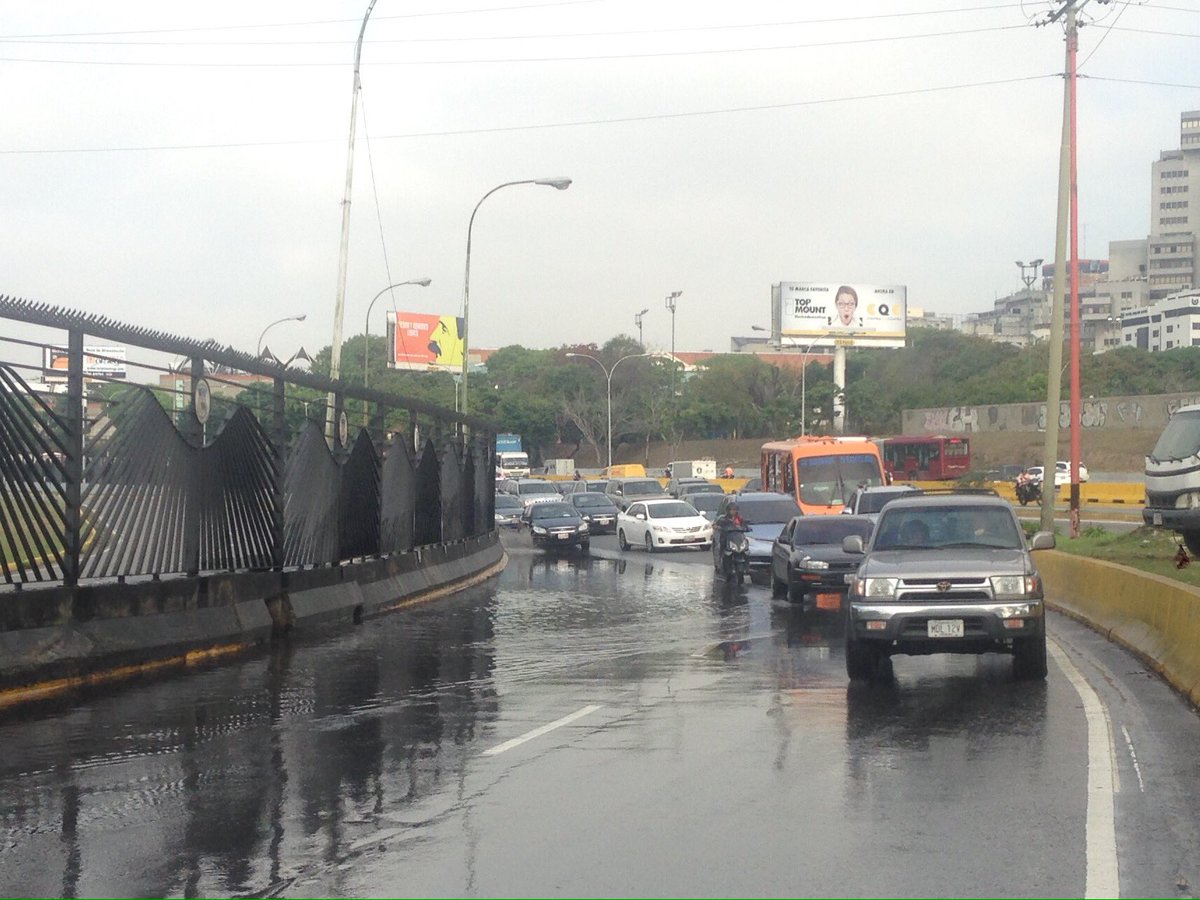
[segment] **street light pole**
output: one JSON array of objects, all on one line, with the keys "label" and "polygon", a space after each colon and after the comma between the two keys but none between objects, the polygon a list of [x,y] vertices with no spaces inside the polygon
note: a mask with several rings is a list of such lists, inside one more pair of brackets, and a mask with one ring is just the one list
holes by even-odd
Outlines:
[{"label": "street light pole", "polygon": [[364,346],[363,383],[364,387],[368,387],[368,364],[369,342],[369,319],[375,303],[384,293],[397,287],[408,285],[418,285],[426,288],[431,282],[430,278],[415,279],[390,285],[377,293],[368,306],[364,328]]},{"label": "street light pole", "polygon": [[607,467],[611,471],[612,461],[612,396],[611,392],[612,374],[620,363],[631,358],[647,357],[651,355],[646,353],[633,354],[621,357],[610,368],[606,368],[600,359],[589,354],[569,352],[565,355],[569,358],[583,358],[591,360],[600,366],[606,377],[607,419]]},{"label": "street light pole", "polygon": [[503,188],[517,185],[532,184],[550,186],[560,191],[568,188],[573,181],[569,178],[553,178],[530,179],[507,182],[496,186],[483,195],[474,208],[469,221],[467,237],[463,300],[463,342],[461,375],[462,379],[461,406],[460,410],[463,415],[467,415],[468,407],[469,304],[470,259],[473,224],[475,216],[483,202],[490,196]]},{"label": "street light pole", "polygon": [[642,321],[643,317],[648,310],[648,308],[644,308],[644,309],[635,314],[635,324],[638,330],[639,336],[638,342],[640,348],[644,350],[643,331]]},{"label": "street light pole", "polygon": [[816,338],[807,345],[802,352],[801,368],[801,436],[806,436],[806,380],[807,360],[809,353],[815,344],[820,338]]},{"label": "street light pole", "polygon": [[256,357],[261,357],[263,341],[267,332],[276,325],[289,321],[304,321],[306,318],[306,314],[300,314],[282,318],[271,323],[263,329],[258,340],[256,353]]},{"label": "street light pole", "polygon": [[[1031,289],[1032,285],[1036,280],[1038,267],[1042,264],[1043,260],[1039,258],[1026,263],[1022,261],[1016,261],[1016,265],[1021,269],[1021,277],[1027,290]],[[1026,275],[1027,268],[1032,274]]]},{"label": "street light pole", "polygon": [[[676,365],[675,354],[675,323],[676,301],[683,291],[673,291],[666,298],[665,305],[671,314],[671,345],[672,367],[672,398],[674,398],[675,390],[675,369]],[[672,406],[674,403],[674,399],[672,399]]]}]

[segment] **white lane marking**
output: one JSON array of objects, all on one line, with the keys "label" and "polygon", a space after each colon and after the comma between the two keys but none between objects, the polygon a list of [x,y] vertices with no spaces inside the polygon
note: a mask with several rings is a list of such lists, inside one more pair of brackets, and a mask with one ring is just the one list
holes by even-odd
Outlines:
[{"label": "white lane marking", "polygon": [[1133,767],[1138,780],[1140,792],[1144,793],[1145,789],[1142,775],[1131,736],[1126,726],[1122,725],[1121,729],[1131,758]]},{"label": "white lane marking", "polygon": [[557,720],[532,730],[522,735],[488,749],[482,754],[488,756],[497,755],[572,722],[601,709],[603,705],[589,705]]},{"label": "white lane marking", "polygon": [[1108,713],[1099,696],[1056,641],[1050,641],[1050,652],[1080,697],[1087,722],[1088,750],[1088,780],[1085,847],[1086,857],[1086,876],[1084,898],[1115,898],[1120,896],[1118,865],[1115,834],[1113,741]]}]

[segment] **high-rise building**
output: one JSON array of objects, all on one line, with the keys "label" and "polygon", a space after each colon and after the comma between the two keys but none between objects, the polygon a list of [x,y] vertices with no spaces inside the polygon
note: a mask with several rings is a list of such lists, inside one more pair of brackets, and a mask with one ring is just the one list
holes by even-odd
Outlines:
[{"label": "high-rise building", "polygon": [[1200,205],[1194,208],[1189,204],[1192,198],[1200,204],[1200,110],[1181,113],[1180,146],[1178,150],[1161,151],[1159,160],[1152,164],[1151,228],[1147,244],[1147,274],[1150,300],[1156,300],[1178,292],[1198,287],[1195,261],[1197,253],[1197,227],[1200,223]]}]

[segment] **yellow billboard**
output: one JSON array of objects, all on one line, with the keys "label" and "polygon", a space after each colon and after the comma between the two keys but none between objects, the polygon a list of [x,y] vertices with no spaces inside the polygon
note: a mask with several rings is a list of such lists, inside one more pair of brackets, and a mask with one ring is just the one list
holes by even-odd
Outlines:
[{"label": "yellow billboard", "polygon": [[426,371],[431,370],[461,371],[463,359],[463,321],[461,317],[405,312],[388,312],[389,366],[395,368]]}]

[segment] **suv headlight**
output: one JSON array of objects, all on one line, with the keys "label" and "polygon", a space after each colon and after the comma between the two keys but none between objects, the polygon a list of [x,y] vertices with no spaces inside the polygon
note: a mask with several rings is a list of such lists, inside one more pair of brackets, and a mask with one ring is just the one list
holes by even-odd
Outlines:
[{"label": "suv headlight", "polygon": [[578,531],[582,533],[587,533],[589,530],[589,526],[586,521],[579,524]]},{"label": "suv headlight", "polygon": [[1038,580],[1036,576],[1030,575],[1006,575],[1004,576],[993,576],[990,580],[993,593],[996,599],[1023,598],[1036,594],[1038,587]]},{"label": "suv headlight", "polygon": [[828,570],[830,566],[828,562],[823,560],[817,560],[806,558],[800,561],[800,568],[807,570]]},{"label": "suv headlight", "polygon": [[547,533],[547,529],[545,527],[534,525],[531,529],[533,533],[543,535]]},{"label": "suv headlight", "polygon": [[857,579],[857,594],[869,599],[889,600],[894,598],[899,580],[895,578],[866,577]]}]

